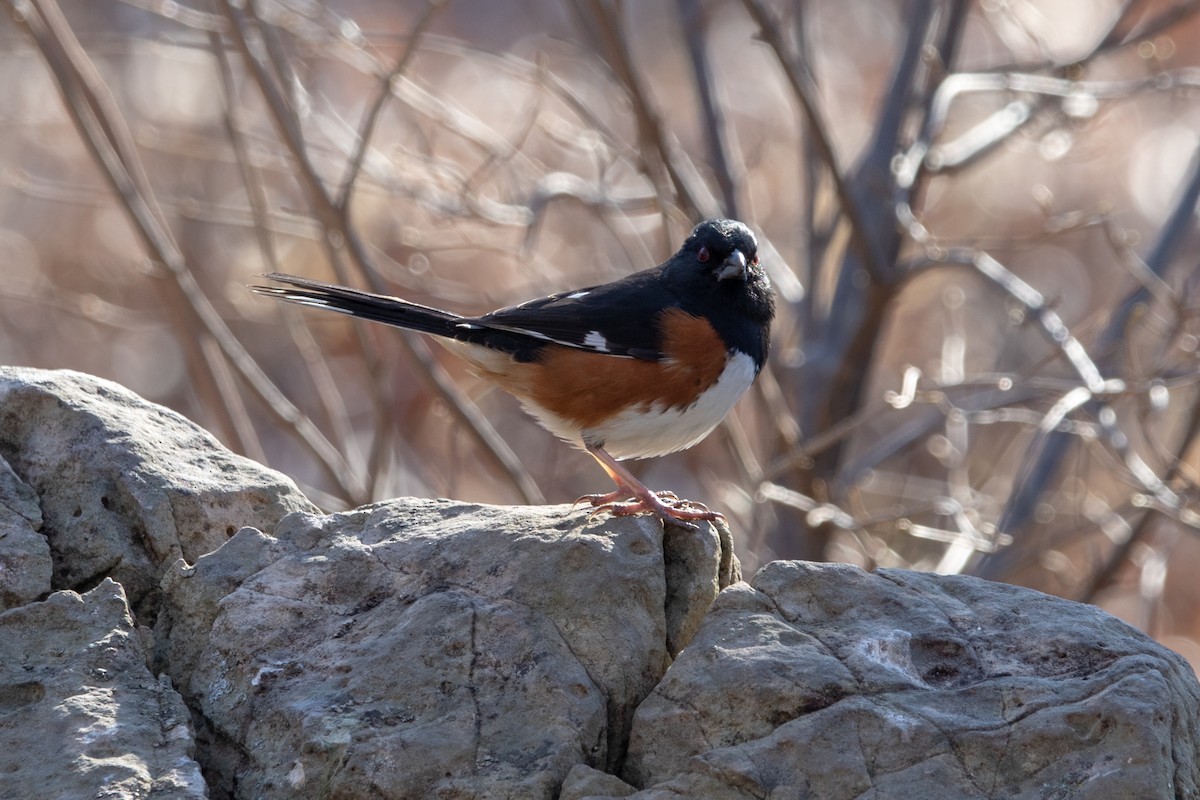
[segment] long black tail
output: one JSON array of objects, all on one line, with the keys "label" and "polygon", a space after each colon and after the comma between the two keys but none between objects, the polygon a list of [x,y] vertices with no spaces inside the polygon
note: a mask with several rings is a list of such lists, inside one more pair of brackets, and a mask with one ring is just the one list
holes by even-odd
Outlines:
[{"label": "long black tail", "polygon": [[[381,295],[281,273],[271,273],[261,277],[287,286],[250,286],[255,293],[298,304],[326,309],[399,327],[447,337],[456,338],[456,328],[463,318],[452,313],[413,303],[396,297]],[[457,332],[461,335],[461,327]]]}]

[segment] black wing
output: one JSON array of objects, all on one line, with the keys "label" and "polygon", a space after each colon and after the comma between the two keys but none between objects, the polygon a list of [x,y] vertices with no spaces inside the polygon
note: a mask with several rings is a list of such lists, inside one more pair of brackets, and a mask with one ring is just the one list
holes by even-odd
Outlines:
[{"label": "black wing", "polygon": [[662,356],[655,322],[663,310],[674,304],[673,295],[660,279],[662,269],[652,269],[632,275],[612,283],[565,292],[501,309],[476,318],[468,318],[459,323],[459,327],[476,327],[509,333],[575,348],[618,356],[658,361]]},{"label": "black wing", "polygon": [[522,361],[535,361],[541,348],[549,343],[621,357],[655,360],[662,358],[655,322],[663,310],[673,304],[673,294],[660,279],[663,269],[656,268],[604,285],[565,292],[496,311],[477,317],[465,317],[391,297],[284,274],[271,274],[263,277],[288,287],[256,286],[253,291],[295,303],[318,307],[401,327],[470,342],[505,351]]}]

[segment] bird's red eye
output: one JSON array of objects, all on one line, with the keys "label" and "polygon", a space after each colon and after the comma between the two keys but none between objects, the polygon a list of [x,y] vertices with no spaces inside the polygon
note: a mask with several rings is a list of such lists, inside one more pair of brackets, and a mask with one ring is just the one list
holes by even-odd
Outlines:
[{"label": "bird's red eye", "polygon": [[710,252],[706,246],[702,246],[698,253],[697,257],[700,262],[707,262],[710,258]]},{"label": "bird's red eye", "polygon": [[759,262],[759,258],[757,254],[755,254],[749,263],[752,265],[757,265]]}]

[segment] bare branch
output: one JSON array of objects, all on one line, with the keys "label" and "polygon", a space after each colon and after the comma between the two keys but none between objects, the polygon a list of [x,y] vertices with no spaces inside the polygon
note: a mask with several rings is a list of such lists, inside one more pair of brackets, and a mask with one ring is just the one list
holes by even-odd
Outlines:
[{"label": "bare branch", "polygon": [[352,481],[348,465],[308,419],[298,411],[256,365],[211,306],[191,274],[161,214],[153,202],[153,194],[125,123],[103,82],[67,24],[54,0],[35,0],[18,15],[12,0],[3,0],[26,31],[32,36],[54,75],[69,113],[130,217],[149,254],[164,267],[184,300],[188,313],[215,342],[249,386],[281,421],[294,425],[307,446],[319,460],[330,478],[350,497],[358,493]]}]

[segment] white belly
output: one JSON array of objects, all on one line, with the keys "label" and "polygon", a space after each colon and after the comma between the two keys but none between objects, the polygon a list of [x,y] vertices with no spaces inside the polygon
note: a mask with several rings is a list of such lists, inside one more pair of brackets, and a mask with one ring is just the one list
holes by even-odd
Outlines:
[{"label": "white belly", "polygon": [[689,448],[703,439],[718,425],[753,382],[757,373],[752,358],[739,352],[729,362],[716,383],[708,389],[692,405],[681,408],[664,408],[657,405],[635,407],[602,424],[581,431],[565,421],[530,406],[525,406],[544,426],[559,437],[580,447],[586,442],[600,442],[609,454],[618,459],[657,457]]}]

